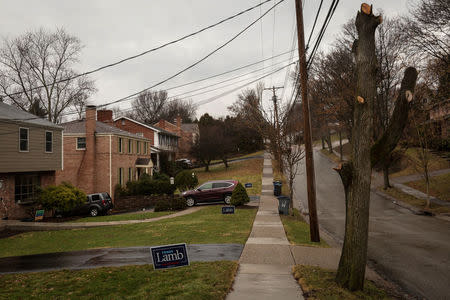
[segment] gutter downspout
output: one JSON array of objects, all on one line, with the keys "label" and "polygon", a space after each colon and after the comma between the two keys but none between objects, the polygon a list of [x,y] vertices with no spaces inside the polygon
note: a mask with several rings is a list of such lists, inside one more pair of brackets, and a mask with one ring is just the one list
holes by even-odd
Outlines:
[{"label": "gutter downspout", "polygon": [[109,136],[109,193],[112,198],[112,139],[110,134]]}]

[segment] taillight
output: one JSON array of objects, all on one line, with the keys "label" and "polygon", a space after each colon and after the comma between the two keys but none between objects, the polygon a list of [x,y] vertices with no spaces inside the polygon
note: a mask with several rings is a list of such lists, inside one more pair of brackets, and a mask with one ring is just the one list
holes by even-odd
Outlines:
[{"label": "taillight", "polygon": [[105,205],[105,201],[106,200],[102,199],[102,205]]}]

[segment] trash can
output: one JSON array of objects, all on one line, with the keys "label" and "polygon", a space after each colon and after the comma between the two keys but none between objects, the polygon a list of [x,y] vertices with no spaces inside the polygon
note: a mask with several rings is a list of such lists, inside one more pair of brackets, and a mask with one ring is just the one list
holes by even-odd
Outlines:
[{"label": "trash can", "polygon": [[280,181],[273,181],[274,189],[274,196],[280,196],[281,194],[282,182]]},{"label": "trash can", "polygon": [[280,196],[276,198],[278,198],[279,204],[278,208],[279,214],[287,215],[289,214],[289,210],[290,198],[285,196]]}]

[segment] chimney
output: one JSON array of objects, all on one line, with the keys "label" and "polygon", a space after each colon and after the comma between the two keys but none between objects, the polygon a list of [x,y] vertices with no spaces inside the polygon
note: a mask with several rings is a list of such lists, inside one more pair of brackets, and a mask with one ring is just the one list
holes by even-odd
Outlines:
[{"label": "chimney", "polygon": [[98,110],[97,113],[97,120],[104,123],[111,124],[112,124],[113,120],[113,111],[111,110]]},{"label": "chimney", "polygon": [[177,115],[176,120],[176,125],[179,130],[181,127],[181,116],[179,115]]},{"label": "chimney", "polygon": [[96,152],[95,145],[96,117],[96,106],[92,105],[86,105],[86,120],[85,124],[86,128],[86,145],[85,156],[83,160],[82,167],[82,175],[85,179],[85,192],[90,193],[94,193],[96,179],[95,176],[95,158]]}]

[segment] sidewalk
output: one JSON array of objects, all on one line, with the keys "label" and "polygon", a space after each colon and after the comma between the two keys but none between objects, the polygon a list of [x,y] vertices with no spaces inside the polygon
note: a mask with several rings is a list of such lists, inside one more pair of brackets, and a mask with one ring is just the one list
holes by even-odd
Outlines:
[{"label": "sidewalk", "polygon": [[265,152],[262,185],[262,193],[259,207],[250,236],[246,243],[242,254],[239,261],[240,265],[233,287],[233,291],[228,295],[227,299],[303,299],[301,288],[297,283],[292,274],[292,268],[295,264],[294,258],[291,252],[290,244],[286,237],[282,223],[278,214],[278,200],[273,196],[273,178],[271,160],[269,155]]}]

